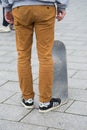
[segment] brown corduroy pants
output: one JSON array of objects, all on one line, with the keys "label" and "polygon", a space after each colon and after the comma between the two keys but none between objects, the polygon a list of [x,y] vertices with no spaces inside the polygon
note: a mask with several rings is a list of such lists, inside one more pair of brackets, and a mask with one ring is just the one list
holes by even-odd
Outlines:
[{"label": "brown corduroy pants", "polygon": [[13,9],[12,12],[14,18],[14,22],[16,34],[16,43],[18,54],[18,71],[20,87],[22,92],[22,95],[24,99],[34,98],[33,83],[32,79],[31,62],[31,53],[33,34],[35,28],[36,39],[37,43],[37,50],[39,62],[39,94],[40,92],[39,98],[40,102],[46,102],[50,101],[52,94],[53,73],[53,64],[52,55],[52,51],[54,40],[54,32],[55,14],[56,14],[55,7],[53,6],[40,5],[36,6],[24,6],[18,7]]}]

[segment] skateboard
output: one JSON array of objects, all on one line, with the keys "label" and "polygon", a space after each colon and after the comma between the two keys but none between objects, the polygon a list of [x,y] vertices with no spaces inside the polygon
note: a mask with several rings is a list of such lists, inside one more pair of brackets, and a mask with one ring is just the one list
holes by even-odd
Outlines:
[{"label": "skateboard", "polygon": [[54,63],[54,74],[53,85],[52,96],[58,98],[62,99],[61,100],[61,103],[64,104],[68,102],[68,88],[67,73],[67,68],[66,53],[66,49],[64,44],[60,41],[56,40],[55,42],[54,40],[54,46],[52,52],[53,59]]}]

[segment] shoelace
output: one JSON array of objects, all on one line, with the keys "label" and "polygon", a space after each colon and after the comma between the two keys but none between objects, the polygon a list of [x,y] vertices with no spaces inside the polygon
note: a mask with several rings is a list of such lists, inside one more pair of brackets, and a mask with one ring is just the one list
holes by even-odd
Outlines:
[{"label": "shoelace", "polygon": [[32,103],[34,100],[31,98],[27,100],[25,100],[25,103]]},{"label": "shoelace", "polygon": [[50,102],[44,103],[40,102],[39,105],[41,107],[49,107],[47,106],[51,103]]}]

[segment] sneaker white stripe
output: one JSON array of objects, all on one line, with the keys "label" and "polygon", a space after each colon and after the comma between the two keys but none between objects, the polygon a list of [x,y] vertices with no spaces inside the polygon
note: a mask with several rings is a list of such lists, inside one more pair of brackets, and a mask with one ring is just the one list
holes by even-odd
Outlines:
[{"label": "sneaker white stripe", "polygon": [[23,102],[20,103],[27,109],[33,109],[34,107],[34,105],[30,106],[26,106]]}]

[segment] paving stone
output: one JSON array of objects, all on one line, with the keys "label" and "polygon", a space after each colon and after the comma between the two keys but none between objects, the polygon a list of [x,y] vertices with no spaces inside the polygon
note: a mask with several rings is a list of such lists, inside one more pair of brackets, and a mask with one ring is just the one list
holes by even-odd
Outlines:
[{"label": "paving stone", "polygon": [[76,114],[87,116],[87,102],[75,101],[66,111],[66,112]]},{"label": "paving stone", "polygon": [[78,72],[77,70],[68,69],[67,72],[68,70],[68,77],[70,78]]},{"label": "paving stone", "polygon": [[11,72],[7,71],[0,71],[0,77],[6,80],[13,81],[18,81],[19,79],[18,80],[18,76],[17,72],[15,72],[9,71]]},{"label": "paving stone", "polygon": [[[87,53],[85,51],[86,51],[86,48],[85,48],[86,45],[85,41],[83,41],[83,43],[79,41],[80,44],[77,43],[77,44],[74,43],[79,42],[75,40],[73,41],[73,44],[71,43],[70,44],[66,44],[66,47],[68,50],[74,50],[72,54],[75,54],[76,56],[86,56]],[[78,47],[79,47],[79,51],[78,51]],[[81,54],[83,54],[81,55]],[[69,36],[70,37],[70,36]],[[72,37],[71,38],[72,38]],[[75,37],[74,37],[75,38]],[[75,42],[74,42],[75,41]],[[84,52],[85,52],[85,53]],[[76,54],[77,54],[77,55]]]},{"label": "paving stone", "polygon": [[34,90],[37,95],[39,94],[39,86],[36,84],[33,85]]},{"label": "paving stone", "polygon": [[73,50],[66,50],[67,52],[67,56],[72,54],[73,52]]},{"label": "paving stone", "polygon": [[79,127],[79,130],[86,130],[87,128],[87,117],[80,116],[76,115],[69,114],[56,112],[51,112],[43,114],[39,113],[37,110],[33,110],[32,113],[31,113],[24,118],[21,122],[29,124],[29,123],[37,125],[39,124],[39,125],[48,127],[52,127],[58,129],[56,128],[71,130],[77,130]]},{"label": "paving stone", "polygon": [[69,99],[83,101],[87,101],[87,90],[74,89],[69,89]]},{"label": "paving stone", "polygon": [[14,95],[7,99],[4,103],[6,104],[15,105],[23,107],[23,105],[21,103],[21,93],[15,93]]},{"label": "paving stone", "polygon": [[[12,47],[13,46],[16,51],[15,37],[14,36],[13,33],[9,33],[9,34],[7,34],[7,35],[5,33],[2,34],[2,33],[0,33],[2,37],[2,38],[0,37],[1,40],[1,47],[7,47],[7,46]],[[6,35],[6,37],[4,36],[5,38],[3,39],[3,34],[5,34]],[[12,35],[12,37],[9,36],[11,34]],[[6,51],[10,52],[7,49]],[[10,50],[11,51],[14,49]],[[7,35],[8,35],[8,36]],[[11,38],[11,39],[10,39]],[[4,48],[5,49],[5,48]]]},{"label": "paving stone", "polygon": [[[18,74],[19,73],[15,71],[11,71],[7,70],[9,71],[0,71],[0,79],[5,79],[6,81],[6,79],[11,81],[15,81],[13,82],[18,81],[19,81]],[[36,80],[38,78],[38,74],[37,73],[33,73],[33,80]]]},{"label": "paving stone", "polygon": [[68,69],[73,69],[78,70],[87,71],[87,64],[77,63],[68,63]]},{"label": "paving stone", "polygon": [[73,78],[84,79],[82,80],[87,80],[87,71],[79,71],[79,72],[75,74]]},{"label": "paving stone", "polygon": [[38,73],[39,72],[38,68],[39,69],[37,65],[33,65],[32,68],[32,73]]},{"label": "paving stone", "polygon": [[35,52],[33,53],[32,54],[32,60],[33,58],[36,62],[37,59],[38,62],[38,58],[37,54],[36,47],[34,48],[32,48],[32,52]]},{"label": "paving stone", "polygon": [[[82,41],[78,39],[79,40],[76,39],[79,35],[80,34],[75,34],[75,41],[74,39],[73,41],[71,40],[63,42],[66,43],[64,44],[68,46],[72,45],[70,46],[75,45],[73,46],[85,45],[86,43],[86,42],[83,38]],[[72,33],[66,33],[67,36],[72,37],[74,36]],[[73,50],[73,53],[77,51]],[[85,37],[86,39],[86,34]],[[82,34],[81,33],[81,35],[82,35]],[[83,36],[84,38],[84,35]]]},{"label": "paving stone", "polygon": [[0,88],[0,90],[5,91],[20,92],[19,86],[19,82],[10,82],[10,81],[6,83]]},{"label": "paving stone", "polygon": [[[85,45],[86,45],[86,41],[87,41],[86,37],[87,27],[85,28],[85,25],[84,28],[86,29],[84,33],[81,33],[81,30],[80,33],[78,33],[79,35],[76,37],[76,41],[79,41],[79,42],[85,42]],[[84,24],[85,24],[85,21]],[[82,34],[80,35],[80,34]],[[84,44],[83,45],[84,45]]]},{"label": "paving stone", "polygon": [[1,86],[7,82],[9,80],[1,79],[0,77],[0,86]]},{"label": "paving stone", "polygon": [[[17,67],[17,59],[13,58],[13,59],[10,64],[13,66],[14,65]],[[16,68],[16,69],[18,69]],[[16,71],[18,71],[16,70]]]},{"label": "paving stone", "polygon": [[6,51],[0,51],[0,56],[4,55],[5,53],[6,55]]},{"label": "paving stone", "polygon": [[13,60],[15,59],[13,57],[9,57],[4,55],[5,56],[1,56],[0,59],[0,63],[11,63],[12,59]]},{"label": "paving stone", "polygon": [[8,72],[13,71],[17,71],[17,65],[15,64],[5,63],[1,63],[0,66],[0,71],[10,71]]},{"label": "paving stone", "polygon": [[15,92],[6,91],[2,91],[0,86],[0,103],[6,100],[14,94]]},{"label": "paving stone", "polygon": [[36,109],[39,109],[39,96],[37,95],[35,95],[34,101],[35,103],[34,104]]},{"label": "paving stone", "polygon": [[76,46],[78,47],[74,46],[67,46],[66,48],[70,50],[74,50],[81,51],[87,51],[87,47],[86,44],[84,48],[84,46]]},{"label": "paving stone", "polygon": [[39,84],[39,78],[38,78],[34,80],[34,84]]},{"label": "paving stone", "polygon": [[9,53],[8,51],[7,57],[12,57],[15,58],[13,57],[17,58],[17,51],[10,51]]},{"label": "paving stone", "polygon": [[73,100],[68,100],[68,102],[57,109],[54,110],[60,112],[65,112],[66,109],[70,106],[71,106],[71,104],[75,101]]},{"label": "paving stone", "polygon": [[46,130],[62,130],[64,129],[60,129],[56,128],[58,129],[53,128],[50,128]]},{"label": "paving stone", "polygon": [[[11,46],[15,45],[15,41],[14,43],[15,39],[15,31],[11,31],[10,33],[0,33],[1,34],[0,37],[1,41],[4,41],[4,44],[2,44],[2,47],[5,43],[6,46],[10,43]],[[0,8],[2,8],[1,5]],[[1,16],[1,12],[0,14]],[[3,37],[4,37],[4,38],[3,39]]]},{"label": "paving stone", "polygon": [[36,80],[38,77],[38,73],[32,73],[33,77],[33,80]]},{"label": "paving stone", "polygon": [[[60,36],[60,40],[59,38],[60,41],[66,41],[64,40],[70,41],[68,40],[72,41],[70,40],[75,40],[75,39],[74,35],[73,37],[65,36]],[[70,49],[71,49],[71,50],[76,48],[73,47],[72,49],[70,46],[65,48]],[[58,39],[58,35],[56,33],[55,35],[55,39]],[[61,32],[62,30],[64,34],[66,31],[67,30],[63,31],[61,28]]]},{"label": "paving stone", "polygon": [[[14,37],[15,38],[13,34],[14,33],[11,33],[12,37],[10,37],[6,35],[6,36],[3,40],[0,36],[1,41],[1,45],[2,47],[9,46],[9,47],[12,46],[15,48],[16,51],[16,46],[15,41]],[[1,32],[0,34],[2,35]],[[7,49],[6,51],[8,51]],[[11,38],[11,39],[10,40],[10,38]],[[11,51],[11,50],[10,49],[10,51]]]},{"label": "paving stone", "polygon": [[71,55],[67,56],[67,60],[68,62],[79,63],[87,63],[87,57],[80,56],[76,57],[78,56],[73,56],[74,54],[73,52]]},{"label": "paving stone", "polygon": [[33,65],[35,65],[39,66],[38,59],[36,58],[37,59],[32,58],[31,63]]},{"label": "paving stone", "polygon": [[25,107],[15,106],[4,104],[0,104],[0,112],[1,110],[0,115],[0,119],[5,120],[18,121],[30,112],[31,111],[24,108]]},{"label": "paving stone", "polygon": [[[84,57],[82,58],[86,57],[85,58],[87,57],[87,51],[75,51],[73,54],[73,56]],[[86,60],[86,61],[87,61],[87,60]]]},{"label": "paving stone", "polygon": [[80,79],[69,78],[68,80],[68,84],[69,88],[73,88],[76,89],[74,88],[79,89],[86,89],[87,87],[87,80],[82,80],[82,78]]},{"label": "paving stone", "polygon": [[[11,51],[16,51],[16,48],[12,46],[8,47],[10,46],[0,46],[0,52],[1,50],[10,52]],[[9,40],[9,38],[7,37],[8,42]],[[0,37],[0,39],[1,39],[1,38]],[[6,39],[5,38],[5,40],[6,40]]]},{"label": "paving stone", "polygon": [[29,124],[31,125],[21,123],[19,122],[15,122],[3,120],[0,120],[0,130],[48,130],[46,129],[48,128],[34,125]]}]

